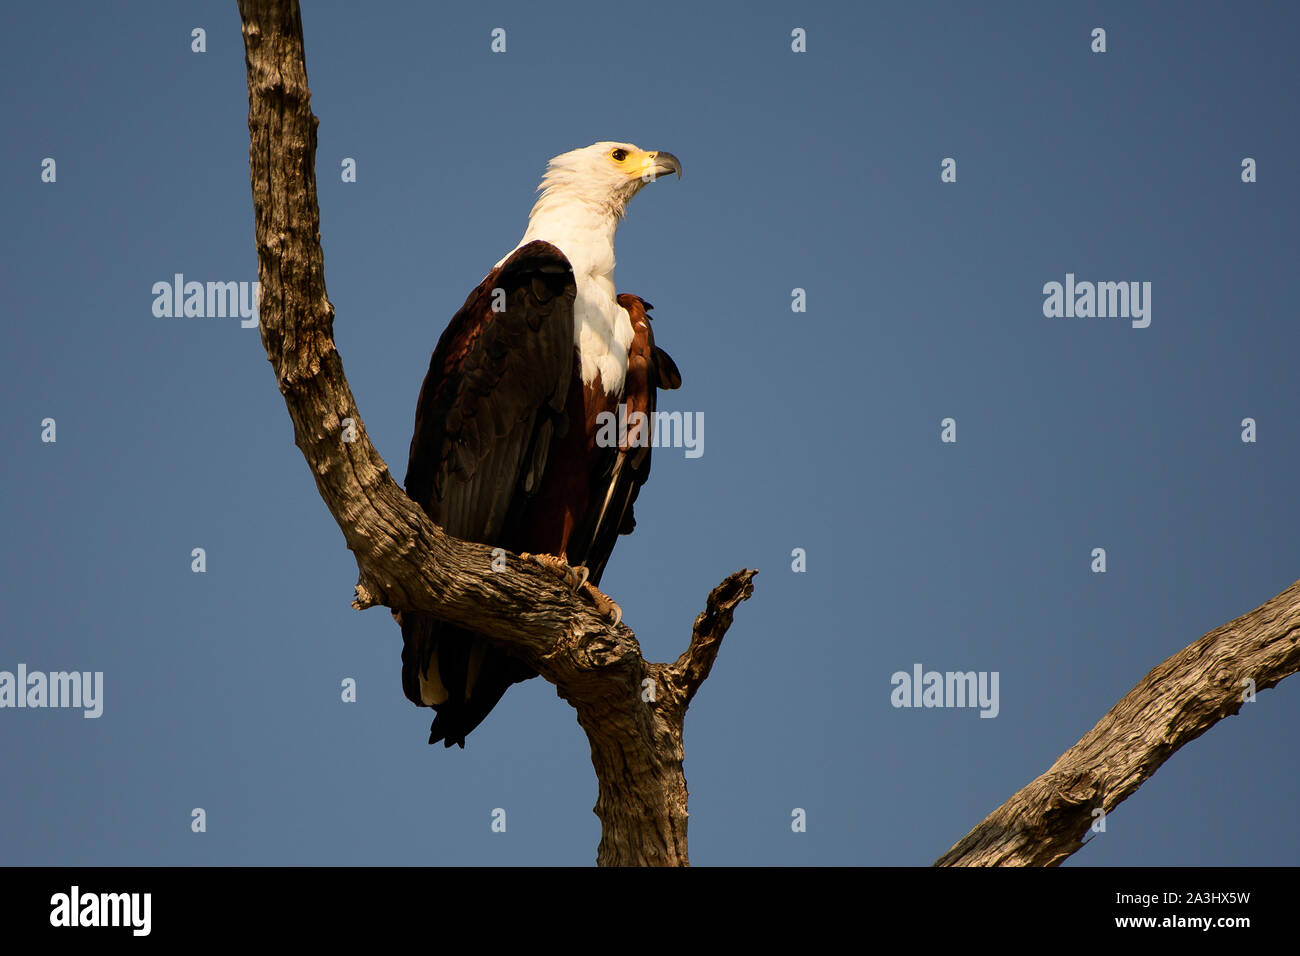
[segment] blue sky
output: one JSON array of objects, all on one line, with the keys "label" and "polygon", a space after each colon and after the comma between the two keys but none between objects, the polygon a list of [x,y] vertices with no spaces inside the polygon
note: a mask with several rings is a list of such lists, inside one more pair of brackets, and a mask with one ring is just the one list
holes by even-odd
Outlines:
[{"label": "blue sky", "polygon": [[[749,4],[371,5],[314,2],[304,13],[327,279],[338,346],[370,436],[400,479],[428,353],[464,296],[520,237],[547,157],[606,138],[675,152],[686,174],[638,195],[618,236],[617,286],[655,303],[656,335],[685,378],[660,406],[704,414],[705,454],[662,448],[638,504],[638,532],[618,544],[604,580],[652,660],[677,656],[710,587],[744,565],[761,571],[685,724],[694,864],[928,864],[1072,744],[1157,662],[1266,600],[1300,576],[1295,320],[1297,12],[1288,4]],[[103,671],[103,713],[0,708],[4,864],[591,864],[599,837],[595,780],[573,711],[540,679],[513,688],[460,752],[425,745],[430,715],[400,692],[400,633],[386,612],[349,610],[355,566],[305,467],[256,332],[229,318],[156,318],[154,282],[255,280],[243,45],[233,4],[29,5],[10,10],[0,45],[3,96],[1,438],[3,442],[0,669]],[[1175,755],[1069,865],[1300,863],[1297,688],[1288,680]],[[999,673],[999,712],[891,707],[891,674],[924,668]],[[1080,280],[1151,282],[1151,322],[1044,316],[1044,283]],[[1107,53],[1090,52],[1093,28],[1106,29]],[[1242,158],[1257,161],[1258,182],[1241,182]],[[343,158],[357,160],[357,182],[340,181]],[[791,832],[792,809],[807,811],[807,833]],[[342,679],[356,679],[357,702],[340,701]],[[494,27],[506,29],[506,53],[489,50]],[[956,159],[957,182],[940,182],[943,159]],[[957,442],[940,441],[942,419],[956,420]],[[793,28],[807,30],[807,52],[791,51]],[[206,29],[206,53],[191,52],[193,28]],[[491,832],[493,809],[507,810],[506,833]],[[792,549],[806,549],[807,571],[791,571]],[[1240,440],[1245,417],[1257,421],[1257,442]],[[56,420],[57,442],[41,442],[43,419]],[[1107,572],[1090,571],[1096,547],[1106,548]],[[806,290],[807,312],[792,312],[792,289]]]}]

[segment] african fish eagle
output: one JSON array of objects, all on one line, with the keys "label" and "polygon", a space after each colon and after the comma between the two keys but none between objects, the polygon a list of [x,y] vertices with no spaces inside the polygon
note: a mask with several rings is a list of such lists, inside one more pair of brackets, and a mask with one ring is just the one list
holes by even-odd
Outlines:
[{"label": "african fish eagle", "polygon": [[[617,605],[596,589],[617,536],[634,530],[633,504],[650,471],[650,442],[633,431],[613,446],[597,441],[602,414],[626,404],[627,421],[654,421],[657,388],[676,389],[682,380],[673,360],[655,345],[649,319],[650,304],[634,295],[616,293],[614,237],[629,200],[647,183],[666,173],[681,175],[681,163],[670,152],[644,151],[627,143],[601,142],[551,158],[521,241],[470,294],[438,340],[418,401],[405,485],[408,495],[452,536],[514,551],[561,574],[575,590],[581,588],[615,624],[622,617]],[[428,743],[459,744],[488,714],[511,684],[537,675],[533,670],[482,636],[419,612],[396,615],[403,635],[403,691],[414,704],[436,709]]]}]

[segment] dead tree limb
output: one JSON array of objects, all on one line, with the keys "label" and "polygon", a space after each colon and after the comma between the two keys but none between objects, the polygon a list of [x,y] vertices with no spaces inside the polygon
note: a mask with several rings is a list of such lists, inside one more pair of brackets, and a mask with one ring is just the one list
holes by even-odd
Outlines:
[{"label": "dead tree limb", "polygon": [[360,570],[353,606],[428,611],[496,641],[537,670],[573,706],[590,742],[600,791],[595,809],[603,824],[598,860],[601,865],[686,865],[687,793],[683,770],[682,726],[687,704],[707,674],[737,605],[752,594],[753,570],[738,571],[714,589],[695,625],[689,648],[674,665],[644,662],[632,630],[614,626],[549,573],[525,561],[510,561],[505,571],[492,570],[492,548],[448,537],[399,487],[368,438],[332,337],[334,311],[326,295],[314,169],[317,120],[310,111],[299,5],[291,0],[240,0],[249,93],[250,164],[261,294],[259,309],[261,337],[294,426],[295,440],[312,471],[320,495],[337,522]]},{"label": "dead tree limb", "polygon": [[1075,745],[1059,757],[1048,770],[1012,796],[939,859],[935,866],[1056,866],[1081,847],[1098,809],[1108,812],[1133,793],[1178,749],[1200,736],[1221,719],[1238,713],[1247,695],[1271,687],[1300,669],[1300,580],[1262,606],[1214,630],[1154,668]]}]

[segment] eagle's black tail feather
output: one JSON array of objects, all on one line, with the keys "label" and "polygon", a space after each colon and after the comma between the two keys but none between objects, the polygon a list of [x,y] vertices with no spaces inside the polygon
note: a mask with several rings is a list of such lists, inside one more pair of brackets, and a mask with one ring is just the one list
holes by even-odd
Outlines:
[{"label": "eagle's black tail feather", "polygon": [[[466,736],[476,728],[499,701],[511,684],[536,676],[536,672],[473,632],[441,622],[427,615],[407,612],[402,615],[402,629],[404,641],[402,682],[405,695],[416,705],[434,707],[436,716],[431,725],[429,745],[441,741],[447,749],[456,744],[464,749]],[[435,702],[436,696],[444,690],[446,700]]]}]

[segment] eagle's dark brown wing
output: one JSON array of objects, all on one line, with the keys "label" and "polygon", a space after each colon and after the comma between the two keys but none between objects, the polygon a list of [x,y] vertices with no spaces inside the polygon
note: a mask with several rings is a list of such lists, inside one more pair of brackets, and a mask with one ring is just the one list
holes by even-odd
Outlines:
[{"label": "eagle's dark brown wing", "polygon": [[[434,521],[455,537],[495,545],[514,538],[511,524],[540,485],[555,431],[565,427],[564,410],[574,372],[574,303],[577,285],[565,255],[547,242],[532,242],[514,252],[471,293],[439,339],[419,398],[405,484],[406,491]],[[531,670],[483,638],[421,613],[402,613],[404,693],[416,704],[437,709],[429,743],[464,744],[464,737],[485,717],[511,683],[534,676]]]},{"label": "eagle's dark brown wing", "polygon": [[[592,455],[591,492],[592,503],[585,520],[576,527],[570,554],[575,563],[581,562],[588,568],[592,583],[599,583],[618,535],[631,533],[635,526],[633,506],[640,489],[649,477],[652,448],[647,434],[644,445],[626,442],[623,447],[595,448]],[[649,312],[653,306],[633,294],[620,294],[617,301],[628,313],[632,323],[633,335],[622,401],[626,406],[627,420],[634,421],[634,413],[644,413],[649,423],[654,423],[657,389],[675,389],[681,386],[681,375],[672,359],[655,345]],[[589,434],[597,430],[595,423],[590,422]]]}]

